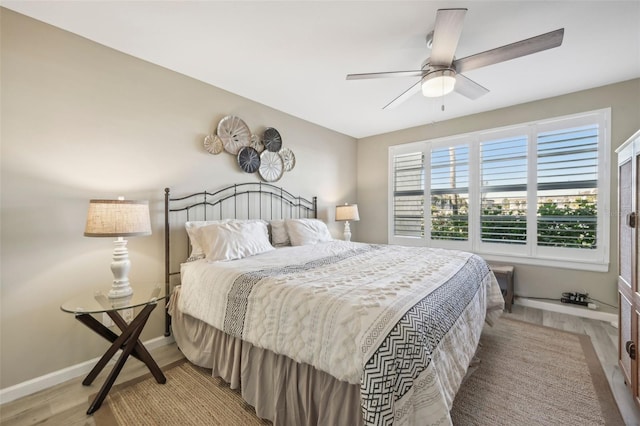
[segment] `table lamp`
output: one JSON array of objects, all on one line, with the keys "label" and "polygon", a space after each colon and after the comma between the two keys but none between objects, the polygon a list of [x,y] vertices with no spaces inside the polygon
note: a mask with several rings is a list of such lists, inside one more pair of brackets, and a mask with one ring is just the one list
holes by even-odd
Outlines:
[{"label": "table lamp", "polygon": [[350,228],[349,221],[359,221],[359,216],[357,204],[350,205],[346,204],[344,205],[336,206],[335,221],[345,221],[343,237],[345,241],[350,241],[351,237],[351,233]]},{"label": "table lamp", "polygon": [[128,255],[125,237],[151,235],[148,201],[124,200],[122,196],[117,200],[90,200],[84,235],[90,237],[116,237],[114,243],[113,260],[111,264],[111,268],[114,278],[108,297],[114,299],[130,296],[133,292],[129,282],[128,275],[131,265]]}]

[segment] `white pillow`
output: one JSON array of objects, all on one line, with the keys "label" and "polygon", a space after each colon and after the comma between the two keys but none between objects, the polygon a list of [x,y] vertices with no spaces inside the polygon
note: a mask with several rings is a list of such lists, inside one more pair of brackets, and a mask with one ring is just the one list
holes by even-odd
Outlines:
[{"label": "white pillow", "polygon": [[273,250],[275,249],[269,242],[267,225],[262,221],[231,221],[231,222],[220,224],[215,224],[199,227],[196,232],[198,240],[201,244],[207,260],[212,261],[230,260],[239,259]]},{"label": "white pillow", "polygon": [[289,237],[293,246],[316,244],[320,242],[329,241],[333,240],[325,223],[317,219],[287,219],[285,223]]},{"label": "white pillow", "polygon": [[284,220],[271,220],[269,223],[271,227],[271,239],[272,245],[276,247],[283,246],[287,246],[291,245],[291,244]]},{"label": "white pillow", "polygon": [[185,228],[188,235],[191,246],[191,250],[189,254],[189,260],[194,260],[204,258],[204,252],[200,243],[197,237],[197,230],[202,227],[210,225],[227,223],[232,221],[235,219],[223,219],[221,220],[199,221],[191,221],[185,222]]},{"label": "white pillow", "polygon": [[237,219],[229,218],[231,219],[226,219],[202,221],[191,221],[185,222],[185,228],[188,235],[191,246],[191,249],[188,261],[201,259],[205,257],[205,253],[199,240],[197,230],[202,227],[210,225],[216,225],[234,222],[244,223],[253,222],[260,222],[266,224],[266,222],[260,219]]}]

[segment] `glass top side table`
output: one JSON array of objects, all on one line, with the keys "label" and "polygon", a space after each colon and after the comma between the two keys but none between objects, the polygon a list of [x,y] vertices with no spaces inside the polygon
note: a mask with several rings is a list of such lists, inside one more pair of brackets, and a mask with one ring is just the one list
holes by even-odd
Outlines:
[{"label": "glass top side table", "polygon": [[[62,311],[74,314],[76,319],[101,336],[112,343],[104,354],[83,381],[82,384],[86,386],[90,385],[119,349],[123,351],[88,410],[86,414],[93,414],[101,405],[130,355],[143,362],[148,368],[158,383],[164,384],[166,379],[160,368],[139,339],[141,333],[151,313],[157,307],[157,302],[165,299],[164,285],[153,283],[147,284],[137,284],[133,286],[134,293],[127,297],[116,299],[110,299],[106,296],[108,289],[78,296],[65,302],[61,306]],[[120,335],[115,333],[90,314],[106,313],[121,331]],[[143,307],[130,323],[126,322],[119,312],[131,308]]]},{"label": "glass top side table", "polygon": [[166,298],[164,289],[164,285],[156,283],[145,283],[143,284],[135,284],[134,293],[127,297],[114,299],[110,299],[106,296],[110,288],[101,289],[81,295],[75,297],[64,302],[61,306],[61,310],[78,315],[88,313],[107,313],[113,310],[121,310],[133,308],[157,302]]}]

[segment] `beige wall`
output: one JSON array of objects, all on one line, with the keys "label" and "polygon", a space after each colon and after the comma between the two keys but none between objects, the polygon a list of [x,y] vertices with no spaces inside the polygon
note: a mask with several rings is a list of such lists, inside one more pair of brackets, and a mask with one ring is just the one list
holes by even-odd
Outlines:
[{"label": "beige wall", "polygon": [[[361,216],[359,237],[361,241],[380,243],[387,243],[388,220],[388,150],[389,146],[510,125],[609,107],[612,109],[611,158],[616,163],[615,149],[640,127],[640,78],[612,85],[556,97],[502,109],[362,139],[358,141],[358,202]],[[617,264],[617,216],[613,215],[611,219],[611,260],[609,273],[584,272],[566,269],[516,265],[516,294],[535,297],[560,298],[562,292],[586,290],[591,296],[617,306],[616,284]],[[605,207],[616,213],[617,193],[617,171],[615,165],[611,171],[610,205]]]},{"label": "beige wall", "polygon": [[[163,281],[163,250],[162,205],[163,189],[168,185],[174,194],[221,187],[233,183],[260,180],[257,176],[240,172],[231,154],[214,156],[203,150],[203,139],[225,115],[238,115],[259,135],[267,125],[279,129],[285,145],[296,153],[297,166],[277,183],[298,195],[319,197],[319,216],[328,221],[334,237],[341,237],[342,224],[333,222],[333,206],[356,200],[356,140],[309,123],[187,77],[118,52],[5,9],[1,9],[1,294],[0,388],[4,388],[97,357],[103,353],[107,343],[58,308],[63,301],[85,291],[110,285],[111,239],[82,237],[89,199],[117,197],[150,200],[153,236],[129,239],[132,281]],[[163,335],[163,311],[157,308],[142,337],[146,340]]]}]

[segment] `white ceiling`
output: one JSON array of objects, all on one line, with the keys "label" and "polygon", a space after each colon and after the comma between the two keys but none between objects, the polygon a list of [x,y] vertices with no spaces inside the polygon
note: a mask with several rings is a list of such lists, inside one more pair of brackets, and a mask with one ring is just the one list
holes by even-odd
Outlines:
[{"label": "white ceiling", "polygon": [[[2,1],[2,6],[77,34],[99,43],[200,80],[300,118],[357,138],[398,130],[640,77],[640,1],[411,1],[106,1]],[[346,74],[353,73],[418,69],[429,54],[425,41],[426,34],[433,29],[437,8],[468,7],[456,56],[460,58],[560,28],[565,28],[564,42],[560,47],[469,72],[465,75],[492,91],[474,102],[454,92],[441,99],[427,99],[418,94],[395,109],[381,110],[386,104],[415,82],[413,78],[346,81]]]}]

